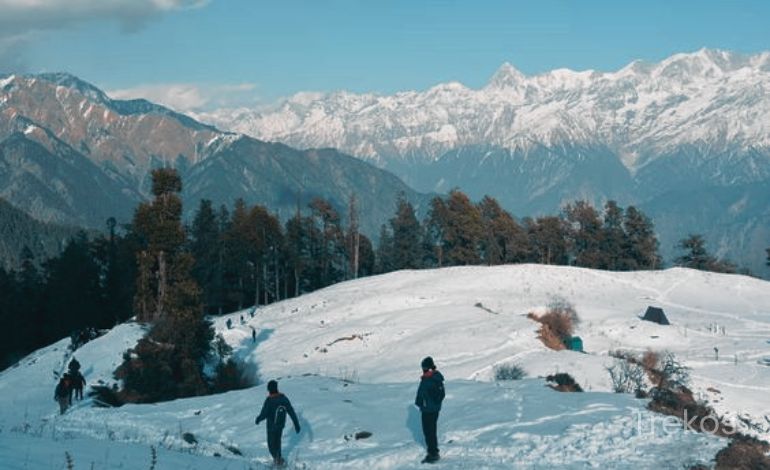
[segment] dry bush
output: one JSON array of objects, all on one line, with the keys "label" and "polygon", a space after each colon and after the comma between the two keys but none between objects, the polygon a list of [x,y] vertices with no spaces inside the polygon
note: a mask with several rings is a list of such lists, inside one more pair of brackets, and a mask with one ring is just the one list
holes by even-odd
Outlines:
[{"label": "dry bush", "polygon": [[665,386],[669,388],[676,388],[688,386],[690,379],[689,368],[685,366],[677,360],[674,354],[669,352],[659,361],[659,367],[657,371],[660,375],[659,386]]},{"label": "dry bush", "polygon": [[660,358],[659,354],[653,351],[648,349],[642,356],[641,363],[642,367],[646,370],[656,370],[660,362]]},{"label": "dry bush", "polygon": [[579,323],[579,319],[573,306],[561,298],[550,301],[547,312],[540,316],[530,312],[527,317],[538,322],[542,325],[539,331],[539,337],[545,346],[551,349],[560,350],[566,349],[564,342],[569,339],[574,332],[575,326]]},{"label": "dry bush", "polygon": [[622,358],[618,358],[612,366],[607,368],[613,386],[613,390],[617,393],[632,393],[640,397],[645,395],[644,389],[645,385],[644,378],[645,372],[640,365],[632,361]]},{"label": "dry bush", "polygon": [[558,373],[556,374],[547,376],[545,381],[550,382],[549,386],[555,390],[562,392],[583,392],[583,390],[571,375],[564,373]]},{"label": "dry bush", "polygon": [[713,409],[704,403],[695,400],[692,391],[683,385],[675,388],[662,387],[654,388],[651,393],[652,399],[648,405],[648,409],[655,412],[676,417],[682,420],[691,431],[703,432],[722,437],[734,437],[736,432],[735,427],[722,421]]},{"label": "dry bush", "polygon": [[770,469],[770,458],[766,454],[770,448],[766,442],[760,441],[755,438],[743,435],[739,435],[732,439],[728,446],[719,451],[716,455],[716,470],[766,470]]}]

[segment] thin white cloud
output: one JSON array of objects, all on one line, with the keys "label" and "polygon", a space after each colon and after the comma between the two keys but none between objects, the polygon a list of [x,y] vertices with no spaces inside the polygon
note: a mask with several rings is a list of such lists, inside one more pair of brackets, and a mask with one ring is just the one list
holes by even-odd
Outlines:
[{"label": "thin white cloud", "polygon": [[256,92],[257,86],[252,83],[226,84],[206,86],[189,83],[169,83],[167,84],[156,84],[142,85],[134,87],[107,91],[108,95],[115,99],[131,99],[142,98],[165,106],[182,113],[198,112],[219,107],[238,105],[246,105],[254,103],[257,99]]},{"label": "thin white cloud", "polygon": [[0,0],[0,30],[4,36],[12,33],[65,28],[77,23],[102,19],[116,20],[124,26],[133,28],[150,18],[168,11],[199,7],[206,4],[208,0]]},{"label": "thin white cloud", "polygon": [[23,54],[26,48],[40,33],[74,27],[80,24],[95,21],[115,21],[125,31],[134,31],[153,18],[171,11],[202,7],[210,0],[0,0],[0,70],[5,69],[9,71],[20,68],[19,64],[23,64]]}]

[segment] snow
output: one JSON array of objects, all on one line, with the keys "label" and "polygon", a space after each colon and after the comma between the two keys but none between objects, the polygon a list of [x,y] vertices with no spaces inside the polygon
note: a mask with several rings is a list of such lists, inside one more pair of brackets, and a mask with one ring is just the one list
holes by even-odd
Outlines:
[{"label": "snow", "polygon": [[[770,368],[760,364],[770,348],[770,283],[751,277],[706,273],[678,268],[665,271],[618,273],[567,267],[518,265],[495,267],[463,267],[399,272],[342,283],[304,296],[257,309],[251,317],[249,309],[214,319],[214,323],[238,356],[254,365],[262,379],[276,378],[299,412],[303,432],[286,431],[283,450],[289,461],[312,468],[417,468],[423,452],[418,413],[412,405],[422,356],[432,355],[447,380],[447,398],[438,424],[443,468],[609,468],[622,461],[629,468],[676,468],[711,460],[726,440],[683,430],[680,425],[665,427],[663,418],[645,410],[646,401],[610,392],[608,352],[613,349],[671,351],[692,369],[692,389],[730,419],[739,415],[763,426],[769,411],[766,398],[770,387]],[[263,428],[252,423],[264,396],[264,386],[218,395],[109,409],[80,404],[59,417],[53,399],[54,371],[62,371],[69,359],[66,339],[34,353],[0,375],[0,460],[13,468],[63,468],[65,450],[77,461],[98,468],[147,468],[151,444],[158,450],[159,468],[249,468],[267,461]],[[75,351],[88,383],[112,383],[111,373],[144,330],[129,322]],[[556,296],[573,303],[581,319],[576,333],[582,337],[587,354],[548,350],[536,339],[537,324],[525,317],[528,312],[542,312]],[[558,393],[545,386],[543,375],[568,371],[587,393]],[[512,382],[493,382],[494,365],[515,362],[525,369],[529,378]],[[638,319],[649,304],[662,307],[673,325],[664,327]],[[373,437],[364,440],[344,439],[359,431],[370,431]],[[180,436],[191,432],[199,443],[190,445]],[[257,342],[252,343],[251,328],[257,330]],[[719,361],[714,358],[713,346],[719,347]]]},{"label": "snow", "polygon": [[[282,142],[299,148],[332,147],[374,161],[400,160],[420,155],[427,161],[434,161],[458,145],[490,144],[511,150],[510,142],[525,142],[529,146],[558,147],[565,143],[575,145],[601,143],[620,156],[638,153],[653,159],[689,145],[710,145],[714,156],[734,147],[742,151],[770,147],[770,121],[762,118],[770,112],[768,54],[744,55],[724,51],[703,49],[689,54],[676,54],[656,64],[636,61],[615,72],[579,71],[559,69],[533,76],[526,76],[507,63],[502,65],[484,88],[470,89],[456,82],[437,85],[425,91],[406,91],[387,96],[341,92],[329,93],[300,93],[269,109],[222,109],[199,117],[217,126],[265,140]],[[444,125],[456,128],[456,138],[439,140],[426,138]],[[627,159],[622,162],[632,171],[638,170],[645,160]],[[376,151],[361,154],[362,141]]]},{"label": "snow", "polygon": [[13,82],[15,78],[15,75],[9,75],[9,76],[2,78],[0,78],[0,89],[4,88]]}]

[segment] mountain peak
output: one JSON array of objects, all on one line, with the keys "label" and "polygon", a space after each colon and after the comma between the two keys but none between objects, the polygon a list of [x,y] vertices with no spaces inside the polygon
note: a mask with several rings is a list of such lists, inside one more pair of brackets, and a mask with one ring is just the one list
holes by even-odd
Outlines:
[{"label": "mountain peak", "polygon": [[516,86],[526,79],[526,76],[509,63],[505,61],[493,75],[488,83],[487,87],[501,89],[514,87]]}]

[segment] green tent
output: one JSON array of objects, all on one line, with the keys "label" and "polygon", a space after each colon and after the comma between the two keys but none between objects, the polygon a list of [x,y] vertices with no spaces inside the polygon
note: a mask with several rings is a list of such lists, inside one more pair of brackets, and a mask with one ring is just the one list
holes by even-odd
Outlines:
[{"label": "green tent", "polygon": [[565,345],[569,350],[583,352],[583,342],[581,338],[577,336],[572,336],[565,341]]}]

